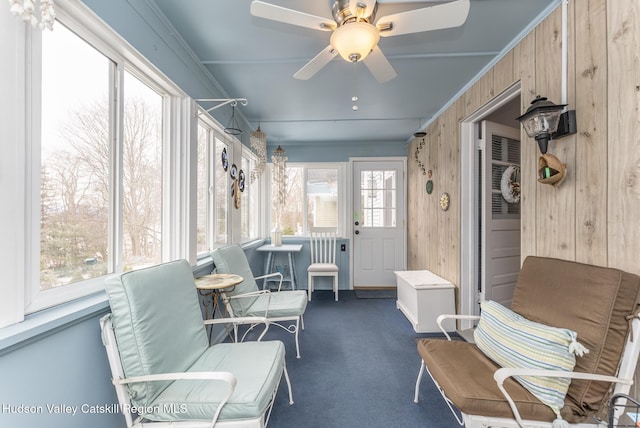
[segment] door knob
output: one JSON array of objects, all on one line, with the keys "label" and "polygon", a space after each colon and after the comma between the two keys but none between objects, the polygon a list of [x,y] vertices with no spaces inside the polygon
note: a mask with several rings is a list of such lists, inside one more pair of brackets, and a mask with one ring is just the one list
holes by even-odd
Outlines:
[{"label": "door knob", "polygon": [[355,221],[354,225],[357,226],[359,225],[359,221]]},{"label": "door knob", "polygon": [[357,229],[354,233],[357,235],[360,233],[359,229],[358,231]]}]

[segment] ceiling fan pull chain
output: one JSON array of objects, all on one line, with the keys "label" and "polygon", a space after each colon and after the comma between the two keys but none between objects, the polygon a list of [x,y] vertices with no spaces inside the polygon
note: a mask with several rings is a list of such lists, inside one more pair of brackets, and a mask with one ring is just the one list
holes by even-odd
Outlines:
[{"label": "ceiling fan pull chain", "polygon": [[352,109],[353,111],[357,111],[359,107],[358,107],[357,103],[358,99],[357,94],[357,65],[358,61],[354,61],[353,64],[354,64],[353,81],[353,93],[352,100],[354,104],[353,103]]}]

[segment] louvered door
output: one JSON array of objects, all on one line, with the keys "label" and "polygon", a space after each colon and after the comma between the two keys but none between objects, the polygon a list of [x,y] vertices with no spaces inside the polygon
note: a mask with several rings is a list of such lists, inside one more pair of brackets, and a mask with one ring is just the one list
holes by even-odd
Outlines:
[{"label": "louvered door", "polygon": [[[506,170],[511,166],[520,168],[520,130],[485,121],[482,123],[483,151],[481,158],[483,161],[481,178],[483,186],[481,229],[481,286],[483,299],[496,301],[508,307],[511,302],[515,285],[520,268],[520,202],[508,202],[501,190],[501,181]],[[519,176],[515,179],[519,181]]]}]

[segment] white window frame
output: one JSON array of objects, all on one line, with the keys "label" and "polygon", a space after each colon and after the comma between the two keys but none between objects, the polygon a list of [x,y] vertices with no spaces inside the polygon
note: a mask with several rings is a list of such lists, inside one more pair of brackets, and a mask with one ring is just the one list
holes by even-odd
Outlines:
[{"label": "white window frame", "polygon": [[[336,162],[287,162],[287,168],[303,168],[303,190],[304,188],[303,201],[304,212],[303,219],[303,233],[301,236],[309,237],[309,230],[306,215],[308,209],[307,190],[307,185],[308,169],[336,169],[338,182],[337,185],[338,192],[337,197],[338,205],[337,220],[338,218],[337,233],[338,236],[344,236],[347,229],[347,219],[346,213],[348,192],[347,191],[347,176],[346,172],[348,164]],[[273,164],[269,163],[267,169],[269,187],[268,185],[269,201],[271,201],[272,178],[271,173]],[[267,226],[266,230],[270,230],[273,223],[272,214],[272,205],[268,204]],[[294,235],[283,235],[283,239],[295,237]]]},{"label": "white window frame", "polygon": [[[245,178],[245,192],[248,192],[247,198],[251,203],[252,200],[258,205],[246,207],[244,203],[241,205],[240,210],[244,212],[247,208],[249,217],[248,221],[250,234],[246,237],[242,237],[241,229],[239,232],[240,242],[245,243],[254,241],[258,239],[262,236],[261,221],[262,213],[260,201],[261,183],[263,181],[261,177],[252,184],[250,177],[251,171],[249,167],[246,171],[243,167]],[[245,158],[248,160],[250,165],[255,165],[257,161],[257,158],[251,150],[245,146],[241,149],[239,162],[241,166]],[[255,234],[251,236],[251,230],[255,227]],[[257,195],[253,193],[257,191]]]},{"label": "white window frame", "polygon": [[[216,230],[215,225],[217,224],[216,213],[216,199],[212,191],[217,186],[215,174],[217,168],[221,167],[220,161],[217,157],[215,151],[216,139],[226,145],[229,166],[233,164],[234,153],[233,142],[228,135],[224,133],[224,128],[202,108],[198,107],[197,112],[199,121],[203,122],[208,131],[207,154],[206,164],[209,188],[207,199],[207,211],[206,218],[207,225],[206,232],[208,244],[211,250],[227,244],[222,244],[216,243]],[[233,242],[232,237],[232,213],[229,209],[232,203],[229,191],[227,194],[227,210],[226,221],[227,239],[228,243]],[[209,251],[198,253],[198,260],[209,256]],[[223,186],[229,187],[228,170],[226,175],[227,179]]]},{"label": "white window frame", "polygon": [[[125,69],[151,86],[163,96],[163,169],[162,260],[167,261],[183,257],[194,261],[190,248],[195,246],[189,227],[194,221],[191,200],[192,177],[194,145],[192,105],[184,93],[85,7],[64,1],[57,2],[57,19],[115,63],[114,86],[110,88],[116,100],[122,100],[124,89],[122,83]],[[24,283],[24,304],[22,312],[14,321],[19,321],[27,314],[73,300],[103,290],[104,277],[98,277],[44,291],[40,291],[40,134],[41,50],[42,46],[40,30],[27,29],[26,51],[31,65],[26,71],[27,79],[25,86],[29,95],[26,101],[26,147],[27,170],[25,176],[26,213],[25,234],[26,249]],[[122,186],[121,153],[114,149],[111,162],[113,210],[110,214],[109,246],[113,252],[109,271],[122,272]],[[122,140],[122,129],[115,127],[110,145],[117,148]],[[109,126],[122,123],[123,107],[120,102]]]}]

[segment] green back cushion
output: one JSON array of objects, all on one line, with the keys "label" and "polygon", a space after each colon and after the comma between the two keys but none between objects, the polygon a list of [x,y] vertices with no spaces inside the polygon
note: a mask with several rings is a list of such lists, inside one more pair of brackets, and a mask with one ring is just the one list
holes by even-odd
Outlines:
[{"label": "green back cushion", "polygon": [[[212,253],[212,256],[215,267],[217,273],[232,274],[240,275],[245,280],[233,288],[223,291],[229,296],[233,296],[257,291],[259,290],[248,262],[245,253],[239,245],[235,244],[215,249]],[[257,298],[242,298],[230,300],[235,315],[240,316],[244,316]]]},{"label": "green back cushion", "polygon": [[[124,372],[126,377],[173,372],[184,372],[199,358],[208,347],[208,342],[191,268],[186,260],[181,260],[108,277],[105,282],[105,286],[111,307],[113,324]],[[166,388],[169,382],[150,382],[130,385],[131,400],[138,406],[146,406]]]},{"label": "green back cushion", "polygon": [[[480,322],[474,332],[475,343],[482,352],[502,367],[508,367],[567,371],[572,371],[576,363],[574,350],[585,351],[577,343],[577,333],[567,329],[552,327],[531,321],[493,301],[486,301],[481,304]],[[515,379],[541,401],[548,406],[559,416],[564,401],[571,379],[530,376],[515,376]]]}]

